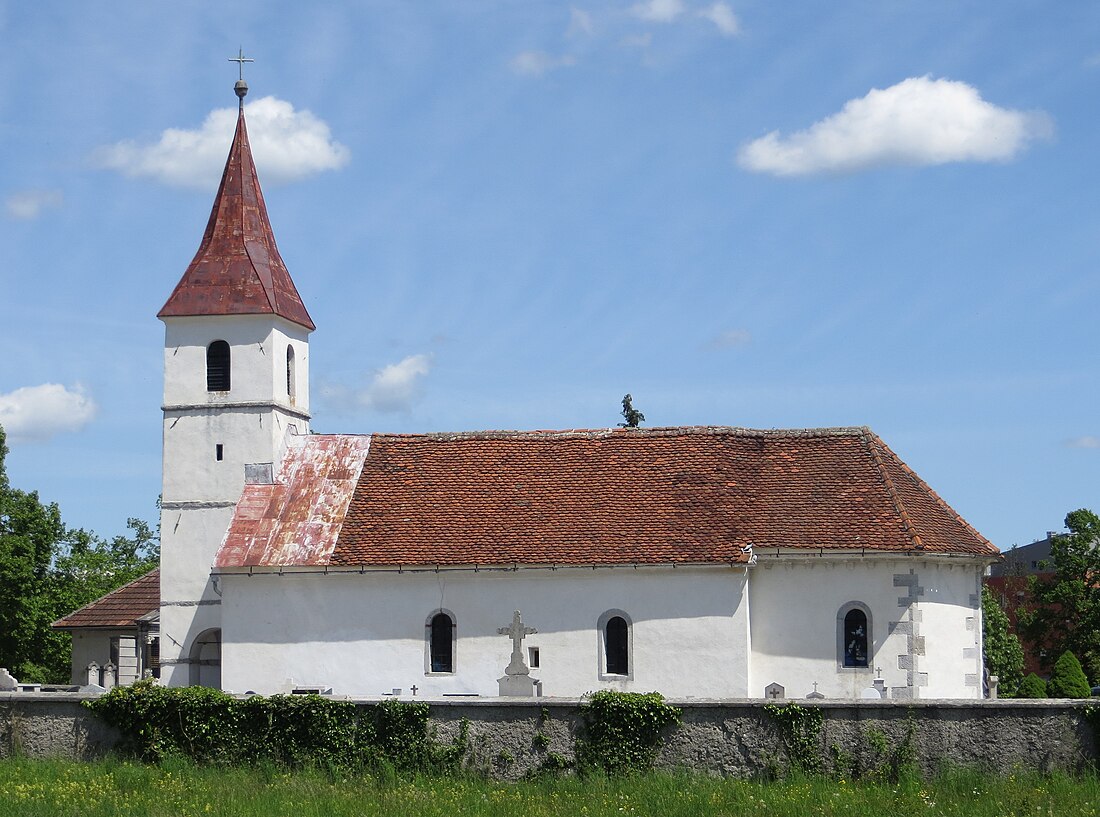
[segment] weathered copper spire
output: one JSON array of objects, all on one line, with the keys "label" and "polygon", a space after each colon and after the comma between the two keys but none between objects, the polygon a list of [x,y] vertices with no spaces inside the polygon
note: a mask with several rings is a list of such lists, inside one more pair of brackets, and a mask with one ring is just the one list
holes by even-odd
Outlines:
[{"label": "weathered copper spire", "polygon": [[[242,103],[248,87],[241,78],[234,87],[240,101],[239,115],[232,145],[206,230],[197,253],[164,306],[158,313],[158,317],[252,314],[275,314],[312,331],[315,327],[278,252],[250,149]],[[243,56],[232,60],[246,61]]]}]

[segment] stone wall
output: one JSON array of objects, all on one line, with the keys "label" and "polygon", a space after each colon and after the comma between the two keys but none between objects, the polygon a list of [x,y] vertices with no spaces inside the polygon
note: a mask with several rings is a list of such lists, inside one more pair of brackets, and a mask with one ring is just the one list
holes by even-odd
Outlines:
[{"label": "stone wall", "polygon": [[[1082,771],[1098,760],[1094,735],[1083,714],[1088,701],[919,701],[906,704],[892,701],[827,701],[797,701],[801,706],[821,708],[825,717],[819,752],[827,770],[873,769],[890,760],[907,741],[920,768],[929,775],[946,765],[968,765],[1007,774],[1019,769]],[[430,719],[439,740],[450,740],[467,720],[471,765],[502,779],[516,779],[558,757],[572,761],[574,738],[581,724],[577,700],[539,699],[527,702],[481,699],[431,701]],[[760,776],[787,765],[780,732],[759,701],[669,701],[683,709],[683,724],[669,733],[657,764],[663,769],[689,768],[702,773],[738,777]],[[85,759],[101,756],[115,745],[119,736],[79,705],[86,695],[67,693],[34,694],[0,694],[0,758],[12,755]]]}]

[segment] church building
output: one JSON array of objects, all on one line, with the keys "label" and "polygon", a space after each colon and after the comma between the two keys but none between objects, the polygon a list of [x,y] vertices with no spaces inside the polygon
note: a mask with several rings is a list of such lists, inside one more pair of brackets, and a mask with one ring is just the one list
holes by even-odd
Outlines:
[{"label": "church building", "polygon": [[240,112],[229,156],[199,250],[157,316],[165,323],[159,655],[162,682],[268,694],[312,690],[352,696],[579,696],[598,689],[660,692],[672,698],[759,698],[782,687],[786,697],[857,698],[876,686],[892,699],[983,697],[980,582],[998,552],[866,427],[784,430],[704,427],[349,435],[310,432],[309,342],[315,326],[277,249],[249,146],[243,102],[247,87],[239,81]]}]

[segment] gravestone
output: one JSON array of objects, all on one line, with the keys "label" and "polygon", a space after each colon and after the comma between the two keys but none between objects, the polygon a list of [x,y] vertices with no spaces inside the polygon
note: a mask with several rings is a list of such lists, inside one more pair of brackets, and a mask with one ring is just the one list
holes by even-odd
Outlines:
[{"label": "gravestone", "polygon": [[785,687],[777,683],[773,682],[765,687],[765,698],[770,700],[785,699]]},{"label": "gravestone", "polygon": [[18,686],[18,682],[12,674],[5,668],[0,667],[0,692],[9,692],[17,690]]}]

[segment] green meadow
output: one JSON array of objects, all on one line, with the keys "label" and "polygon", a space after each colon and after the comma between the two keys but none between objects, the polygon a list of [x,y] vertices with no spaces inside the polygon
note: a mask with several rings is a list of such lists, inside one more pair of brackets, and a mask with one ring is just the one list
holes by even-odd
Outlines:
[{"label": "green meadow", "polygon": [[226,769],[169,761],[156,766],[118,760],[89,763],[16,759],[0,761],[0,816],[47,817],[102,815],[165,817],[280,817],[315,817],[496,815],[500,817],[582,815],[587,817],[747,815],[805,817],[809,815],[925,815],[1093,817],[1100,812],[1100,781],[1095,775],[1079,776],[1023,774],[997,778],[959,770],[931,781],[910,780],[895,784],[807,778],[770,782],[724,780],[693,775],[656,773],[616,779],[559,777],[520,783],[491,782],[473,777],[412,778],[332,775],[319,771],[286,772],[271,766]]}]

